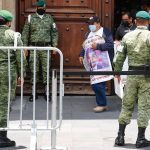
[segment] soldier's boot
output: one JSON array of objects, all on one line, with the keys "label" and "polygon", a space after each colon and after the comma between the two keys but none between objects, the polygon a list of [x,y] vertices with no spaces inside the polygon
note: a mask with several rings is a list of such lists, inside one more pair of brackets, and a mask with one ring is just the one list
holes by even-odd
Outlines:
[{"label": "soldier's boot", "polygon": [[[47,102],[47,86],[45,86],[44,98]],[[51,94],[49,92],[49,101],[51,101]]]},{"label": "soldier's boot", "polygon": [[138,130],[138,135],[136,143],[136,148],[141,148],[150,146],[150,140],[149,142],[146,138],[145,140],[145,132],[146,128],[143,128],[139,127]]},{"label": "soldier's boot", "polygon": [[0,131],[0,148],[7,147],[12,147],[16,145],[15,141],[11,141],[8,137],[7,139],[7,131]]},{"label": "soldier's boot", "polygon": [[[29,101],[32,102],[33,102],[33,97],[34,99],[33,94],[34,96],[33,89],[34,89],[32,85],[32,93],[29,98]],[[35,95],[35,100],[39,99],[38,98],[37,90],[37,86],[36,84]]]},{"label": "soldier's boot", "polygon": [[[46,102],[47,100],[47,95],[48,94],[44,93],[44,98]],[[49,94],[49,101],[51,101],[51,94]]]},{"label": "soldier's boot", "polygon": [[124,146],[125,142],[124,138],[125,134],[125,132],[126,124],[119,124],[119,129],[117,138],[115,140],[115,145],[122,146]]},{"label": "soldier's boot", "polygon": [[[33,102],[33,95],[30,95],[29,100],[31,102]],[[35,95],[35,100],[39,99],[38,98],[37,92]]]}]

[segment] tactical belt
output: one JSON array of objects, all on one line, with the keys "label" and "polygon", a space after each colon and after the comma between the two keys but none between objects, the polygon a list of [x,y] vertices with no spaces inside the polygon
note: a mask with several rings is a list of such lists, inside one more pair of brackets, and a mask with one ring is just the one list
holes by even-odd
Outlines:
[{"label": "tactical belt", "polygon": [[31,42],[30,45],[35,46],[50,46],[50,42]]}]

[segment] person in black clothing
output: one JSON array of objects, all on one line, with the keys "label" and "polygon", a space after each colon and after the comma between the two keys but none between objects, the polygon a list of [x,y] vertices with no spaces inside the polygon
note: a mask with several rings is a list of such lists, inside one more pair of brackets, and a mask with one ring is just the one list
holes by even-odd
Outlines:
[{"label": "person in black clothing", "polygon": [[129,12],[124,12],[122,15],[122,20],[120,25],[117,29],[115,36],[115,40],[118,41],[122,40],[123,36],[127,33],[133,30],[135,30],[136,26],[133,22],[133,18],[131,16]]}]

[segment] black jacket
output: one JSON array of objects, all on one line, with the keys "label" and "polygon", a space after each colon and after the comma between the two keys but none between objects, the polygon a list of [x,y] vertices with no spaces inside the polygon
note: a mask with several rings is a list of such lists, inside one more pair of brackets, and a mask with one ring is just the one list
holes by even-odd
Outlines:
[{"label": "black jacket", "polygon": [[130,27],[125,26],[122,24],[120,24],[120,25],[117,29],[115,36],[115,40],[119,40],[118,41],[122,40],[123,36],[127,33],[136,29],[136,27],[137,26],[133,25]]}]

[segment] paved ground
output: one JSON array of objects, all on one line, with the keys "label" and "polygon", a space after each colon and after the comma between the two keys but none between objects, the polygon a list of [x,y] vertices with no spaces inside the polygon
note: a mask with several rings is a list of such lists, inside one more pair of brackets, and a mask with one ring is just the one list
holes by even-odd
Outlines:
[{"label": "paved ground", "polygon": [[[117,120],[120,110],[121,104],[121,100],[114,96],[108,97],[108,101],[109,111],[101,113],[93,113],[92,110],[95,105],[95,97],[91,96],[87,97],[67,96],[64,99],[64,119],[61,130],[57,133],[57,145],[66,147],[70,150],[126,150],[135,149],[134,144],[136,140],[137,131],[136,116],[137,108],[135,110],[131,124],[127,127],[126,132],[126,146],[122,147],[114,147],[114,140],[117,134],[118,124]],[[30,132],[28,131],[21,132],[15,131],[9,131],[9,137],[16,141],[17,145],[15,148],[3,149],[4,150],[29,150],[30,140]],[[44,126],[45,120],[45,113],[46,103],[41,96],[37,101],[36,107],[36,111],[37,115],[36,114],[37,123]],[[23,117],[25,124],[29,123],[30,125],[32,118],[32,103],[27,101],[28,97],[25,97],[23,107]],[[51,137],[50,132],[43,132],[39,131],[38,134],[38,150],[43,146],[50,146],[51,141]],[[11,119],[10,126],[14,126],[18,123],[19,113],[19,98],[17,98],[12,107],[11,115]],[[148,127],[146,137],[150,139],[150,127]],[[144,150],[149,150],[150,147],[143,149]]]}]

